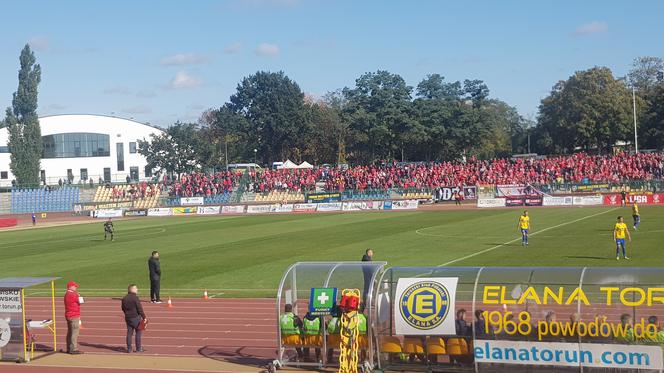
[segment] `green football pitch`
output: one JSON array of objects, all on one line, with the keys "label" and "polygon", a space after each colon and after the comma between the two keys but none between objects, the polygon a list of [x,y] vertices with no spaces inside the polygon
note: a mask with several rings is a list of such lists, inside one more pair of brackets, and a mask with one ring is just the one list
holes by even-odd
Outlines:
[{"label": "green football pitch", "polygon": [[[27,276],[55,276],[64,278],[58,285],[62,288],[64,281],[75,280],[80,283],[82,293],[88,295],[121,295],[127,284],[136,283],[145,289],[148,285],[147,260],[152,250],[160,251],[162,258],[162,296],[200,296],[203,288],[218,296],[273,296],[283,270],[296,261],[352,261],[360,259],[365,249],[374,248],[376,260],[386,260],[389,265],[436,266],[663,266],[662,244],[664,240],[664,208],[642,206],[642,225],[638,231],[631,230],[630,208],[530,208],[532,226],[530,246],[522,247],[516,226],[521,209],[356,213],[168,218],[144,218],[116,221],[116,242],[104,241],[101,220],[96,223],[1,232],[0,237],[0,277]],[[615,259],[615,249],[612,239],[612,228],[617,215],[625,215],[634,239],[628,246],[629,261]]]}]

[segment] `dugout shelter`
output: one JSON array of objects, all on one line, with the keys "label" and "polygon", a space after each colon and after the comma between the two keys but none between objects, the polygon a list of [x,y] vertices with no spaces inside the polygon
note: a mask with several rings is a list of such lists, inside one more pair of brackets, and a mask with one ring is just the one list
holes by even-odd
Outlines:
[{"label": "dugout shelter", "polygon": [[[59,279],[54,277],[15,277],[0,279],[0,361],[7,361],[28,362],[33,358],[34,346],[31,331],[38,328],[47,330],[52,335],[53,351],[57,350],[56,316],[55,299],[55,281]],[[38,321],[29,321],[26,315],[28,311],[26,304],[26,289],[44,284],[50,284],[50,309],[48,313],[50,319]],[[41,316],[44,310],[39,310]]]},{"label": "dugout shelter", "polygon": [[[333,294],[329,291],[325,293],[325,289],[338,289],[335,301],[339,300],[342,289],[359,289],[362,294],[361,301],[365,306],[364,314],[367,318],[367,324],[371,326],[371,308],[374,303],[372,297],[375,292],[374,287],[378,276],[382,271],[387,263],[378,261],[370,262],[298,262],[289,267],[284,274],[279,285],[276,304],[277,320],[281,319],[286,304],[292,305],[294,314],[302,319],[309,310],[310,300],[315,296],[322,296],[324,301]],[[323,325],[319,341],[310,344],[307,338],[289,338],[282,334],[281,328],[277,324],[278,357],[273,363],[273,368],[292,366],[324,368],[338,366],[337,351],[332,354],[333,358],[329,360],[327,355],[328,349],[338,350],[338,340],[328,334],[325,326],[331,319],[331,315],[322,315]],[[374,360],[373,335],[370,326],[367,331],[367,344],[364,357],[360,363],[362,367]],[[294,349],[310,349],[311,359],[298,359]],[[322,352],[320,361],[315,361],[313,350],[320,349]],[[324,289],[319,293],[314,294],[313,289]]]}]

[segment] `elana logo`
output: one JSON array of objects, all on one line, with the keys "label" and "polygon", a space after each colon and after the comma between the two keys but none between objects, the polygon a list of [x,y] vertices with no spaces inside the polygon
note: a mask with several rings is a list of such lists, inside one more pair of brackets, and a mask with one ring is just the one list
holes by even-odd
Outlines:
[{"label": "elana logo", "polygon": [[439,283],[430,281],[422,281],[411,285],[403,291],[400,301],[400,309],[403,320],[416,329],[425,330],[430,330],[435,328],[441,324],[448,316],[450,303],[449,301],[450,295],[447,289]]}]

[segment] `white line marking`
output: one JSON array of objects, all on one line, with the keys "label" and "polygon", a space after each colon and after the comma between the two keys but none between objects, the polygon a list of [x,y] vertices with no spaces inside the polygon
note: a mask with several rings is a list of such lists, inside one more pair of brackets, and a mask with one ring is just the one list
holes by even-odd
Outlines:
[{"label": "white line marking", "polygon": [[[436,267],[442,267],[480,255],[494,250],[518,241],[522,239],[519,237],[501,244],[455,259],[439,265]],[[534,236],[546,231],[568,225],[597,216],[605,214],[620,209],[617,207],[611,209],[587,216],[563,223],[543,229],[533,233],[529,236]]]}]

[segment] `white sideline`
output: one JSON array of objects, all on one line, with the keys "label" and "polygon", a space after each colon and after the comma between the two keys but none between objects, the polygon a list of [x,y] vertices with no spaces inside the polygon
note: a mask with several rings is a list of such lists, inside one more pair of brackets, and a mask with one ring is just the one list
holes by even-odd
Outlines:
[{"label": "white sideline", "polygon": [[[521,240],[521,237],[519,237],[514,239],[498,245],[476,252],[447,262],[439,265],[436,267],[442,267],[447,266],[451,264],[489,252],[507,245]],[[534,236],[540,233],[574,223],[597,216],[605,214],[619,209],[619,206],[611,209],[587,216],[553,226],[535,232],[529,235]]]}]

